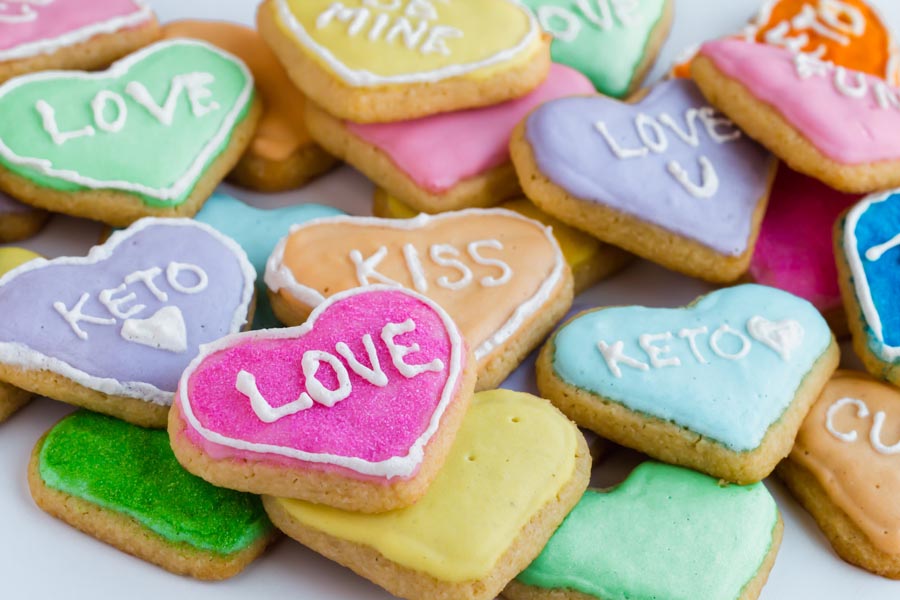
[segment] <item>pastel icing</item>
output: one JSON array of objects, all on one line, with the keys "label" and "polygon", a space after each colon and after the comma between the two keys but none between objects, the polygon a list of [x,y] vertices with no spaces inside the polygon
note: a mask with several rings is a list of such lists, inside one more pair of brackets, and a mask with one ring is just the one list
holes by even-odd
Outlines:
[{"label": "pastel icing", "polygon": [[386,559],[444,582],[461,582],[482,579],[494,570],[507,549],[523,534],[523,528],[546,504],[552,502],[574,475],[578,429],[544,400],[527,394],[497,390],[476,394],[445,464],[423,498],[411,507],[380,514],[360,514],[295,500],[278,499],[280,506],[297,522],[328,535],[372,548]]},{"label": "pastel icing", "polygon": [[541,43],[539,26],[529,12],[515,0],[457,0],[450,2],[427,0],[391,0],[387,2],[373,2],[365,0],[272,0],[280,29],[323,67],[350,86],[359,87],[439,81],[460,76],[482,77],[519,59],[526,59]]},{"label": "pastel icing", "polygon": [[0,362],[28,369],[48,370],[101,393],[136,398],[163,405],[170,404],[181,374],[202,345],[239,330],[245,325],[256,276],[243,251],[234,242],[208,226],[191,220],[146,218],[112,235],[105,244],[94,247],[86,257],[67,257],[29,262],[0,278],[0,313],[7,316],[0,323]]},{"label": "pastel icing", "polygon": [[721,485],[718,480],[690,470],[647,461],[637,467],[622,484],[608,491],[588,491],[556,532],[540,555],[518,578],[519,582],[539,588],[572,590],[597,599],[654,600],[660,598],[672,600],[739,600],[744,587],[755,578],[772,548],[779,515],[775,501],[761,482],[749,486]]},{"label": "pastel icing", "polygon": [[446,313],[430,300],[405,290],[384,286],[339,293],[316,309],[302,327],[258,331],[227,337],[207,346],[183,373],[176,404],[186,424],[187,439],[213,457],[337,467],[347,470],[352,477],[369,476],[385,479],[413,477],[424,456],[425,446],[437,431],[449,404],[456,401],[467,352],[458,330]]},{"label": "pastel icing", "polygon": [[541,106],[527,118],[525,134],[540,172],[573,197],[612,208],[698,242],[724,255],[739,256],[749,248],[754,212],[767,195],[774,159],[761,147],[740,132],[734,124],[714,112],[692,81],[677,79],[659,83],[638,104],[627,104],[602,96],[560,99]]},{"label": "pastel icing", "polygon": [[877,382],[866,376],[847,371],[837,373],[825,388],[800,429],[790,460],[808,470],[824,489],[827,496],[864,534],[865,538],[881,551],[890,554],[900,554],[900,508],[896,501],[900,488],[898,469],[900,447],[895,443],[900,437],[900,394],[896,387]]},{"label": "pastel icing", "polygon": [[315,221],[292,228],[291,234],[280,243],[270,258],[265,279],[268,288],[301,310],[322,303],[329,294],[363,285],[380,284],[400,285],[426,295],[446,309],[472,346],[476,360],[483,361],[512,337],[531,325],[531,319],[557,291],[565,275],[565,260],[549,228],[513,212],[500,209],[470,209],[432,216],[423,214],[408,220],[342,217]]},{"label": "pastel icing", "polygon": [[834,225],[841,213],[854,204],[860,196],[846,194],[833,190],[819,181],[796,172],[782,164],[775,179],[766,213],[761,226],[749,272],[755,282],[784,290],[809,301],[821,311],[835,310],[842,306],[832,240]]},{"label": "pastel icing", "polygon": [[792,402],[803,380],[833,341],[829,327],[817,310],[807,302],[783,291],[757,285],[743,285],[712,292],[684,309],[652,309],[638,306],[602,309],[583,313],[561,328],[554,339],[552,362],[554,373],[566,383],[634,411],[672,423],[710,439],[736,452],[751,451],[760,446],[771,425],[777,422]]},{"label": "pastel icing", "polygon": [[52,53],[62,48],[84,42],[99,34],[107,34],[138,26],[153,19],[153,14],[142,0],[16,0],[0,4],[0,61],[7,61]]},{"label": "pastel icing", "polygon": [[123,59],[104,72],[52,71],[21,76],[0,86],[0,109],[5,117],[0,123],[0,165],[40,186],[57,190],[112,189],[137,195],[148,207],[180,206],[190,195],[196,183],[229,143],[233,128],[245,118],[254,96],[253,78],[244,64],[232,56],[204,42],[189,40],[170,40],[151,45]]},{"label": "pastel icing", "polygon": [[300,149],[314,144],[305,125],[304,112],[305,97],[292,83],[280,62],[255,30],[242,25],[218,21],[183,20],[166,24],[163,31],[164,38],[191,38],[204,40],[235,55],[247,65],[253,75],[264,110],[249,148],[252,154],[274,161],[285,161]]},{"label": "pastel icing", "polygon": [[892,133],[900,128],[900,91],[879,78],[856,71],[822,62],[805,54],[793,54],[789,49],[731,39],[725,39],[703,44],[700,55],[710,60],[723,75],[740,83],[758,100],[769,105],[783,117],[785,121],[826,157],[841,164],[855,165],[894,160],[900,158],[900,139]]},{"label": "pastel icing", "polygon": [[520,98],[485,108],[446,113],[413,120],[380,124],[358,124],[347,122],[346,127],[350,133],[386,154],[397,168],[405,174],[419,187],[433,194],[442,194],[465,180],[482,175],[509,162],[509,139],[514,128],[531,110],[551,100],[568,96],[594,94],[591,82],[578,72],[563,65],[553,64],[546,80],[532,92]]},{"label": "pastel icing", "polygon": [[524,0],[524,4],[534,12],[543,29],[552,35],[551,54],[553,60],[571,67],[586,75],[600,93],[617,98],[623,98],[634,85],[639,68],[645,60],[650,40],[662,21],[667,9],[668,0],[640,0],[629,2],[618,0],[599,0],[588,2],[581,0]]},{"label": "pastel icing", "polygon": [[23,248],[13,247],[2,247],[0,250],[0,276],[1,276],[29,261],[41,258],[39,254]]},{"label": "pastel icing", "polygon": [[745,34],[748,40],[787,48],[796,52],[802,52],[832,63],[890,80],[895,77],[897,65],[897,47],[892,35],[875,6],[864,0],[843,0],[810,2],[806,0],[766,0],[753,24]]},{"label": "pastel icing", "polygon": [[0,217],[7,215],[23,214],[33,212],[37,210],[27,205],[23,204],[0,192]]},{"label": "pastel icing", "polygon": [[218,192],[213,194],[194,218],[199,222],[206,223],[237,242],[245,251],[257,274],[257,292],[253,328],[261,329],[281,326],[272,311],[263,280],[267,260],[279,240],[289,233],[290,227],[315,219],[343,215],[343,210],[317,204],[302,204],[273,209],[260,209],[246,204],[224,193]]},{"label": "pastel icing", "polygon": [[221,555],[237,553],[272,533],[273,529],[258,497],[216,487],[190,474],[181,467],[171,450],[166,432],[141,428],[113,418],[85,411],[79,411],[62,420],[49,431],[39,451],[38,473],[47,487],[129,517],[170,543],[183,544]]},{"label": "pastel icing", "polygon": [[886,194],[869,196],[856,205],[848,214],[843,225],[843,252],[850,268],[851,280],[860,309],[869,348],[877,355],[890,362],[896,362],[900,356],[900,311],[898,307],[897,291],[900,287],[900,272],[897,268],[897,259],[900,254],[900,193],[890,192]]}]

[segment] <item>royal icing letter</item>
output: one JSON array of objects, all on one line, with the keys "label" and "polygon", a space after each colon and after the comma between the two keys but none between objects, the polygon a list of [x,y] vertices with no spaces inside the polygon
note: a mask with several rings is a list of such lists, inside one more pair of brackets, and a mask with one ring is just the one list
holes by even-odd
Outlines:
[{"label": "royal icing letter", "polygon": [[[431,259],[437,264],[443,267],[449,267],[458,270],[461,274],[460,279],[452,282],[448,276],[442,276],[438,279],[437,284],[442,287],[455,291],[463,288],[469,285],[473,279],[472,271],[465,265],[457,259],[459,252],[452,246],[445,244],[431,245],[430,252]],[[444,255],[448,255],[454,258],[448,258]]]},{"label": "royal icing letter", "polygon": [[386,285],[392,285],[400,287],[399,283],[383,275],[376,270],[378,266],[388,253],[387,247],[382,246],[369,258],[363,259],[361,252],[353,249],[350,253],[350,258],[355,267],[358,281],[361,286],[370,285],[370,278]]},{"label": "royal icing letter", "polygon": [[485,266],[493,266],[499,268],[501,272],[499,276],[485,277],[480,280],[481,285],[487,287],[496,287],[507,284],[511,279],[513,274],[512,269],[505,263],[497,259],[485,258],[479,254],[479,248],[485,247],[494,249],[499,251],[503,251],[503,245],[499,240],[488,240],[474,241],[469,244],[467,249],[469,254],[475,263]]},{"label": "royal icing letter", "polygon": [[82,322],[100,325],[112,325],[116,323],[116,319],[112,318],[104,318],[86,315],[82,311],[84,305],[91,296],[87,293],[83,293],[78,301],[72,309],[68,309],[63,302],[58,301],[53,304],[54,308],[70,326],[75,334],[82,340],[88,340],[88,334],[78,324]]},{"label": "royal icing letter", "polygon": [[273,407],[262,395],[258,389],[255,376],[247,371],[241,370],[238,374],[236,380],[236,389],[247,397],[250,401],[252,409],[259,419],[266,423],[272,423],[281,419],[312,407],[313,401],[305,391],[301,393],[298,399],[279,407]]},{"label": "royal icing letter", "polygon": [[389,380],[380,365],[379,359],[372,338],[370,334],[365,334],[362,338],[363,345],[366,351],[371,367],[367,367],[360,363],[347,344],[343,342],[337,342],[336,347],[336,352],[347,361],[350,367],[356,374],[377,387],[385,387]]},{"label": "royal icing letter", "polygon": [[420,347],[417,343],[407,346],[396,342],[395,337],[415,331],[416,325],[412,319],[408,319],[401,324],[389,323],[383,327],[381,337],[390,353],[394,367],[405,377],[409,379],[426,372],[441,372],[444,368],[443,360],[435,359],[426,364],[412,365],[405,362],[405,357],[410,354],[420,352]]},{"label": "royal icing letter", "polygon": [[51,105],[43,100],[37,100],[35,107],[42,119],[43,128],[50,136],[54,144],[60,146],[71,140],[95,135],[95,130],[92,126],[88,125],[80,129],[66,132],[61,132],[57,123],[55,111]]},{"label": "royal icing letter", "polygon": [[865,418],[869,416],[869,410],[867,406],[863,401],[853,398],[841,398],[834,403],[827,411],[826,416],[826,428],[833,436],[842,441],[850,443],[855,442],[859,436],[855,430],[847,432],[842,432],[837,429],[834,423],[834,419],[838,411],[848,405],[855,405],[857,408],[857,416],[860,418]]},{"label": "royal icing letter", "polygon": [[681,366],[681,362],[679,358],[675,357],[663,358],[659,355],[671,352],[670,345],[660,346],[653,345],[658,342],[670,341],[673,337],[671,332],[667,332],[660,334],[644,334],[639,337],[639,343],[641,347],[647,354],[651,363],[654,368],[673,367]]},{"label": "royal icing letter", "polygon": [[616,341],[610,347],[606,342],[601,340],[597,346],[600,352],[607,364],[609,369],[616,378],[622,378],[622,372],[618,364],[621,363],[641,371],[648,371],[650,367],[648,364],[632,358],[624,354],[624,342],[620,341]]},{"label": "royal icing letter", "polygon": [[[329,408],[348,397],[352,390],[348,372],[338,358],[327,352],[310,350],[304,353],[301,362],[301,366],[309,396],[315,401]],[[330,390],[315,377],[322,362],[328,364],[334,372],[338,381],[338,387],[334,390]]]}]

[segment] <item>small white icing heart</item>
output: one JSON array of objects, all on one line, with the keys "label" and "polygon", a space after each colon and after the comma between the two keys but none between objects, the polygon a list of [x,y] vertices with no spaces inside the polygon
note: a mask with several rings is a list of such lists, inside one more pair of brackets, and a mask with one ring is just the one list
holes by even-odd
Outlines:
[{"label": "small white icing heart", "polygon": [[188,346],[185,322],[181,310],[175,306],[166,306],[147,319],[129,319],[124,322],[121,331],[121,336],[127,341],[177,353],[185,352]]},{"label": "small white icing heart", "polygon": [[802,344],[804,336],[804,330],[800,323],[794,320],[785,320],[774,322],[759,316],[754,316],[747,321],[747,329],[750,335],[776,352],[786,361],[790,360],[791,353]]}]

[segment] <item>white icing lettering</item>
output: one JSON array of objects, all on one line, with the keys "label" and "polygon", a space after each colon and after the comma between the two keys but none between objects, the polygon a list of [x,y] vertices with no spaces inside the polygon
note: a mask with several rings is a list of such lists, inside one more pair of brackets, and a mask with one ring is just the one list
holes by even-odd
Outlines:
[{"label": "white icing lettering", "polygon": [[422,264],[417,251],[412,244],[407,243],[403,247],[403,252],[407,267],[411,275],[415,289],[419,292],[425,294],[428,290],[428,285]]},{"label": "white icing lettering", "polygon": [[860,72],[854,72],[855,83],[847,83],[847,70],[842,67],[835,68],[834,79],[835,87],[845,96],[858,99],[864,98],[868,92],[869,88],[866,75]]},{"label": "white icing lettering", "polygon": [[385,29],[388,25],[390,21],[390,16],[386,14],[378,14],[374,23],[367,36],[370,41],[378,41],[381,37]]},{"label": "white icing lettering", "polygon": [[[739,360],[747,356],[751,349],[751,341],[742,333],[732,328],[728,325],[724,324],[715,331],[711,336],[709,342],[711,348],[717,356],[730,360]],[[741,343],[741,348],[735,353],[729,353],[721,349],[720,341],[723,335],[730,335],[737,338]]]},{"label": "white icing lettering", "polygon": [[[667,150],[669,144],[668,139],[661,125],[653,118],[643,113],[639,113],[635,119],[635,125],[640,139],[649,150],[657,154],[661,154]],[[652,133],[648,133],[648,128]]]},{"label": "white icing lettering", "polygon": [[429,20],[434,21],[438,19],[438,15],[436,10],[429,0],[410,0],[403,13],[409,18]]},{"label": "white icing lettering", "polygon": [[404,17],[400,17],[395,21],[393,26],[387,32],[385,39],[388,43],[394,43],[399,36],[402,36],[402,40],[405,46],[410,49],[415,49],[421,42],[428,28],[428,24],[424,21],[420,21],[414,30],[409,20]]},{"label": "white icing lettering", "polygon": [[875,262],[881,259],[887,252],[900,245],[900,234],[898,234],[886,242],[879,244],[868,249],[865,253],[865,258],[869,261]]},{"label": "white icing lettering", "polygon": [[440,54],[444,56],[451,56],[451,51],[445,40],[462,38],[463,34],[458,28],[439,25],[432,28],[424,42],[420,48],[420,52],[424,55],[435,54]]},{"label": "white icing lettering", "polygon": [[148,269],[134,272],[125,277],[124,282],[127,285],[140,281],[160,302],[164,302],[168,301],[168,294],[159,289],[153,280],[162,273],[162,269],[158,267],[153,267]]},{"label": "white icing lettering", "polygon": [[[100,130],[110,133],[117,133],[122,130],[127,119],[127,108],[124,100],[121,95],[107,90],[102,90],[96,94],[91,103],[94,122]],[[115,119],[111,121],[106,118],[106,108],[110,101],[115,108],[116,114]]]},{"label": "white icing lettering", "polygon": [[[177,291],[182,293],[191,295],[199,293],[205,290],[208,286],[208,275],[203,269],[196,265],[185,263],[171,262],[166,269],[166,278],[170,286]],[[184,285],[179,280],[179,275],[186,271],[191,273],[196,277],[196,282],[192,285]]]},{"label": "white icing lettering", "polygon": [[467,248],[469,254],[475,263],[484,266],[490,266],[498,268],[500,272],[499,276],[485,277],[480,279],[481,285],[485,287],[497,287],[509,283],[513,276],[513,272],[509,265],[498,259],[488,258],[483,256],[478,252],[481,247],[502,251],[503,247],[502,242],[492,239],[490,240],[482,240],[470,242]]},{"label": "white icing lettering", "polygon": [[648,156],[649,150],[645,147],[630,149],[622,148],[618,143],[611,135],[604,121],[599,121],[594,124],[595,129],[603,136],[610,149],[618,159],[642,158]]},{"label": "white icing lettering", "polygon": [[460,255],[459,250],[448,244],[435,244],[430,247],[430,256],[433,261],[440,266],[456,269],[460,272],[460,278],[452,282],[448,276],[441,276],[437,281],[437,285],[444,288],[452,290],[459,290],[469,285],[473,279],[473,273],[468,267],[456,258]]},{"label": "white icing lettering", "polygon": [[641,371],[648,371],[650,367],[648,364],[628,356],[624,354],[624,342],[620,341],[616,341],[611,346],[601,339],[597,346],[607,365],[611,373],[617,378],[622,378],[622,372],[619,363]]},{"label": "white icing lettering", "polygon": [[869,410],[867,406],[863,401],[853,398],[841,398],[832,404],[826,412],[826,428],[833,436],[842,441],[850,443],[855,442],[858,437],[857,431],[853,430],[846,432],[839,431],[834,423],[834,419],[836,415],[844,406],[853,405],[857,407],[857,417],[861,418],[865,418],[869,416]]},{"label": "white icing lettering", "polygon": [[702,355],[696,342],[696,337],[699,335],[704,335],[708,334],[708,329],[705,325],[697,328],[683,328],[678,333],[679,338],[688,340],[689,347],[696,360],[701,364],[708,364],[708,360]]},{"label": "white icing lettering", "polygon": [[346,343],[340,341],[336,345],[336,352],[345,359],[350,367],[356,374],[375,386],[382,387],[387,385],[388,379],[381,366],[372,338],[370,334],[365,334],[362,338],[363,345],[366,351],[371,367],[367,367],[360,362]]},{"label": "white icing lettering", "polygon": [[42,119],[43,129],[50,135],[51,139],[55,145],[60,146],[71,140],[86,137],[94,136],[96,132],[93,126],[87,125],[80,129],[63,132],[60,129],[56,117],[55,109],[48,103],[44,100],[40,99],[36,102],[35,107]]},{"label": "white icing lettering", "polygon": [[696,122],[700,112],[698,109],[691,108],[686,111],[685,118],[686,130],[682,130],[676,120],[667,113],[661,113],[658,118],[659,123],[668,127],[683,141],[687,144],[693,147],[698,147],[700,144],[700,139],[697,124]]},{"label": "white icing lettering", "polygon": [[537,11],[537,17],[542,28],[557,39],[566,42],[574,42],[579,36],[582,26],[581,20],[575,15],[564,7],[547,4],[539,7]]},{"label": "white icing lettering", "polygon": [[[56,0],[6,0],[0,3],[0,24],[17,24],[30,23],[34,21],[38,18],[38,12],[31,6],[46,6]],[[14,7],[18,7],[18,12],[6,12],[13,9]]]},{"label": "white icing lettering", "polygon": [[[301,360],[301,367],[305,380],[306,389],[310,397],[315,401],[329,408],[348,397],[352,390],[348,371],[337,357],[327,352],[316,350],[305,351]],[[317,373],[322,363],[329,365],[337,378],[338,386],[334,391],[326,387],[317,377]]]},{"label": "white icing lettering", "polygon": [[[739,128],[729,119],[721,115],[714,109],[710,107],[703,107],[698,110],[699,117],[711,139],[720,144],[734,141],[740,139],[742,134]],[[720,132],[718,128],[724,128],[730,130],[726,132]]]},{"label": "white icing lettering", "polygon": [[182,92],[186,91],[190,107],[194,117],[200,118],[220,108],[217,102],[209,102],[213,92],[208,88],[215,80],[212,74],[201,72],[194,72],[185,74],[176,75],[172,79],[168,93],[162,105],[157,104],[154,98],[143,84],[137,81],[131,81],[126,85],[125,92],[144,108],[163,125],[170,127],[173,123],[178,100]]},{"label": "white icing lettering", "polygon": [[691,196],[702,199],[714,197],[718,190],[720,185],[718,176],[710,160],[706,156],[701,156],[698,160],[701,170],[701,183],[699,186],[691,181],[689,175],[684,167],[677,161],[670,161],[667,165],[667,170]]},{"label": "white icing lettering", "polygon": [[242,370],[238,373],[235,388],[249,399],[252,409],[259,419],[265,423],[272,423],[286,417],[308,409],[313,406],[313,400],[304,390],[297,399],[293,401],[278,407],[273,407],[262,395],[258,388],[255,376],[247,371]]},{"label": "white icing lettering", "polygon": [[360,251],[355,249],[351,251],[349,256],[355,267],[358,282],[362,286],[370,285],[371,280],[377,281],[383,284],[403,287],[399,283],[379,273],[377,269],[382,260],[386,257],[388,250],[386,246],[381,246],[372,256],[364,259]]},{"label": "white icing lettering", "polygon": [[123,311],[123,305],[136,301],[136,294],[133,292],[121,297],[115,299],[114,295],[123,293],[126,289],[128,284],[124,283],[115,288],[102,290],[98,295],[98,299],[107,309],[111,314],[118,318],[127,319],[138,314],[147,307],[143,304],[137,304]]},{"label": "white icing lettering", "polygon": [[658,346],[654,345],[659,342],[669,341],[673,339],[672,332],[657,334],[644,334],[639,337],[639,344],[646,353],[650,359],[650,363],[654,368],[673,367],[681,366],[681,360],[677,357],[661,357],[662,354],[667,354],[671,352],[670,345]]},{"label": "white icing lettering", "polygon": [[105,318],[87,315],[82,312],[85,304],[91,296],[87,293],[83,293],[75,305],[70,309],[61,301],[54,302],[53,307],[63,318],[69,325],[73,331],[81,340],[88,340],[88,334],[80,327],[80,323],[89,323],[99,325],[114,325],[117,319],[111,318]]},{"label": "white icing lettering", "polygon": [[894,455],[900,453],[900,441],[890,446],[884,444],[881,439],[881,433],[886,419],[886,415],[883,411],[879,411],[874,414],[874,422],[870,432],[870,442],[877,452],[887,455]]},{"label": "white icing lettering", "polygon": [[810,48],[811,38],[807,32],[811,32],[844,46],[850,45],[852,37],[860,37],[864,35],[866,24],[864,15],[858,8],[840,0],[819,0],[816,6],[804,4],[800,12],[790,20],[776,24],[765,36],[765,41],[770,44],[786,47],[795,53],[804,53],[821,59],[828,50],[823,43],[814,48]]},{"label": "white icing lettering", "polygon": [[404,361],[409,354],[420,352],[420,347],[416,342],[409,346],[398,343],[394,338],[415,331],[416,325],[412,319],[408,319],[402,323],[389,323],[385,325],[381,333],[381,338],[388,348],[394,367],[405,377],[410,379],[426,372],[441,372],[444,368],[443,360],[435,359],[425,364],[412,365]]}]

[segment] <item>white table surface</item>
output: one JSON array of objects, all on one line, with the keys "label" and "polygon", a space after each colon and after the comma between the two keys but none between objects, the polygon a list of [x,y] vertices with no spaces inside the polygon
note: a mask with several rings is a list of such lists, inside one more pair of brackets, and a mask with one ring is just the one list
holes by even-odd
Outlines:
[{"label": "white table surface", "polygon": [[[0,539],[0,597],[15,600],[60,598],[102,600],[136,599],[234,599],[289,598],[293,600],[382,600],[392,597],[374,585],[289,540],[282,541],[235,579],[218,583],[203,583],[171,574],[122,553],[72,529],[35,508],[26,485],[26,466],[34,441],[72,408],[40,398],[0,427]],[[767,481],[785,517],[785,537],[762,599],[798,599],[900,598],[900,583],[891,582],[844,563],[836,556],[810,517],[797,505],[779,482]],[[706,284],[677,275],[645,262],[636,262],[621,274],[577,297],[574,309],[611,304],[682,305],[710,289]],[[676,14],[673,31],[648,82],[659,78],[684,47],[738,30],[755,11],[761,0],[676,0]],[[255,194],[228,186],[222,186],[236,196],[255,205],[273,207],[306,202],[329,204],[354,214],[370,214],[371,183],[346,166],[299,191],[274,195]],[[96,241],[100,225],[58,215],[38,237],[20,244],[50,257],[82,254]],[[226,19],[252,24],[256,0],[148,0],[163,21],[189,17]],[[621,481],[640,457],[626,450],[617,450],[595,468],[594,485],[610,485]],[[510,379],[504,387],[535,392],[533,366],[528,361]],[[900,32],[900,3],[895,0],[873,0],[896,32]],[[845,343],[845,366],[859,366]]]}]

